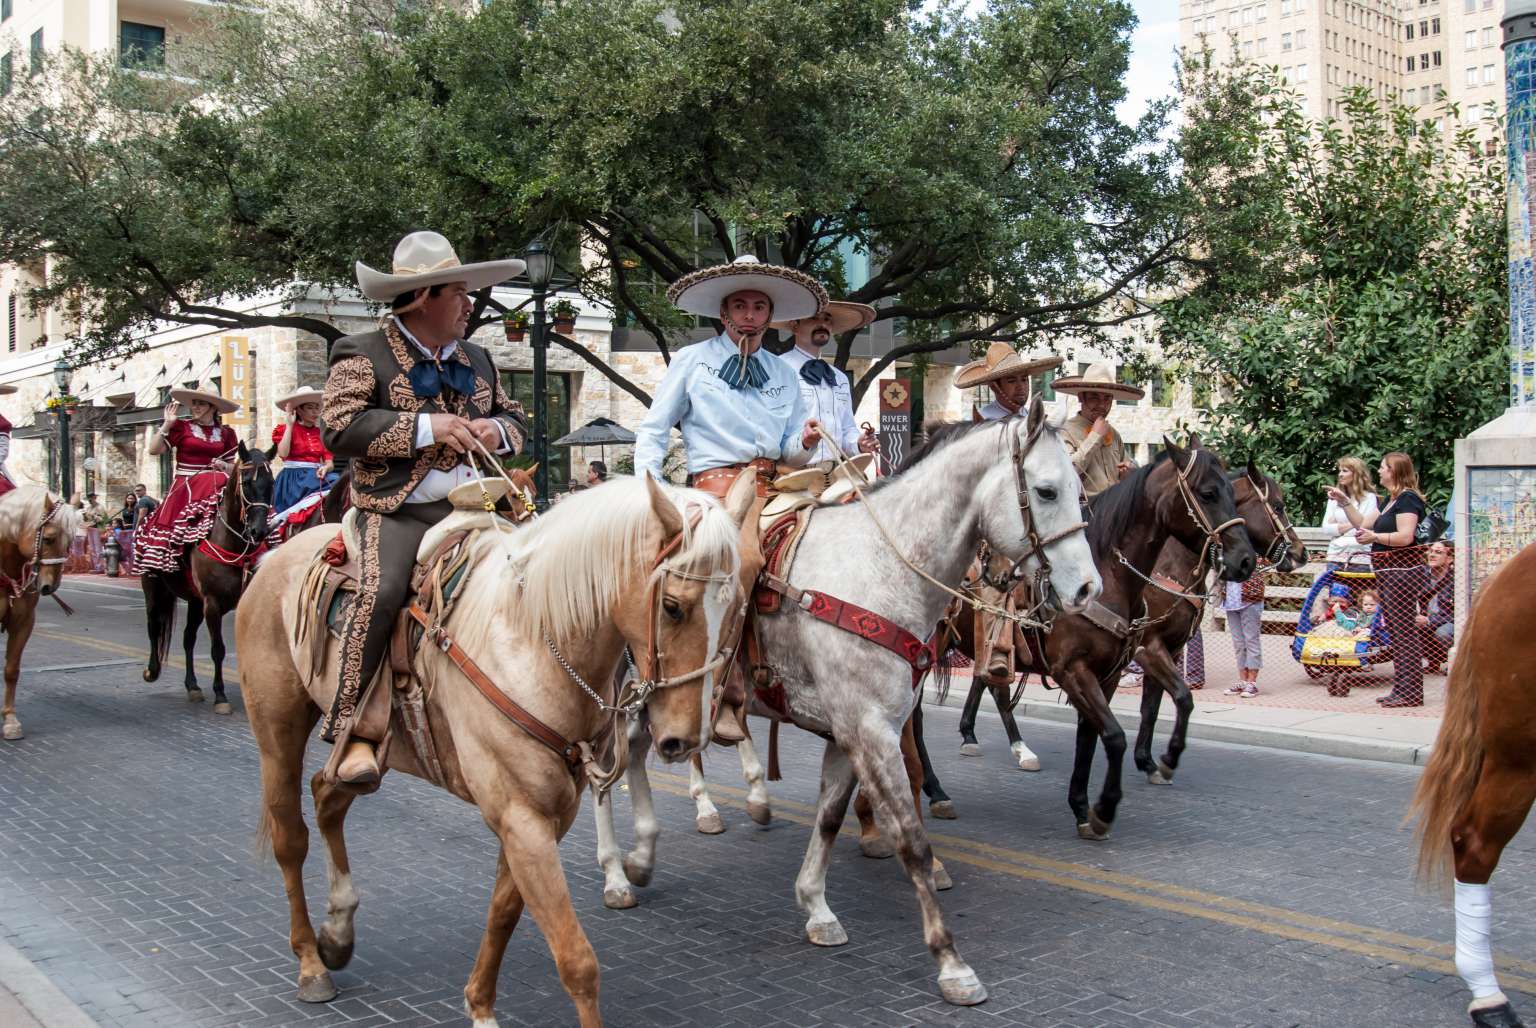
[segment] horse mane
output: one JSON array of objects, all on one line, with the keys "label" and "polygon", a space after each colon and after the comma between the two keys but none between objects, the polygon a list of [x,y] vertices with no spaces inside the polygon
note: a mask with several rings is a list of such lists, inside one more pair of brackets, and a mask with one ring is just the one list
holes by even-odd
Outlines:
[{"label": "horse mane", "polygon": [[54,500],[62,508],[55,516],[55,522],[63,531],[67,539],[72,539],[82,527],[83,519],[79,510],[53,496],[43,487],[29,484],[18,486],[0,498],[0,538],[20,544],[24,536],[34,532],[43,514],[46,500]]},{"label": "horse mane", "polygon": [[[619,598],[619,591],[637,570],[648,570],[655,556],[651,527],[654,523],[649,491],[643,478],[618,478],[569,496],[532,524],[509,532],[482,532],[475,557],[484,562],[504,561],[510,565],[472,578],[464,597],[465,610],[463,640],[467,649],[487,643],[489,635],[500,630],[493,615],[510,607],[513,615],[535,637],[544,636],[558,643],[586,639],[602,628]],[[662,492],[678,511],[684,525],[684,538],[669,563],[702,571],[738,571],[740,530],[716,498],[700,492],[661,485]],[[702,512],[696,525],[688,524],[694,506]],[[473,586],[477,577],[485,588]]]},{"label": "horse mane", "polygon": [[964,420],[952,422],[942,422],[931,428],[925,427],[926,438],[923,444],[911,453],[901,467],[899,471],[905,471],[949,444],[967,436],[971,432],[980,428],[997,424],[997,421],[982,421]]},{"label": "horse mane", "polygon": [[[1170,459],[1166,450],[1160,449],[1150,463],[1133,469],[1126,477],[1103,491],[1090,501],[1091,515],[1088,520],[1087,537],[1095,559],[1102,561],[1129,532],[1135,521],[1135,511],[1146,493],[1146,483],[1155,468]],[[1198,460],[1215,460],[1208,450],[1194,450]]]}]

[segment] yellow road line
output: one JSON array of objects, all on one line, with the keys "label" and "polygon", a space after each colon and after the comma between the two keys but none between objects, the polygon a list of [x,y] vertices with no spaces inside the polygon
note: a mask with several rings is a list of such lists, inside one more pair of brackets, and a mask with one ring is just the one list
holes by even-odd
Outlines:
[{"label": "yellow road line", "polygon": [[[1168,884],[930,831],[934,852],[944,860],[1163,911],[1182,914],[1279,937],[1316,944],[1448,975],[1455,974],[1453,947],[1425,939]],[[1502,982],[1526,992],[1536,991],[1536,977],[1523,977],[1536,970],[1536,964],[1518,959],[1499,960]],[[775,797],[774,816],[808,827],[815,826],[815,807]],[[689,796],[685,778],[652,770],[653,788],[682,797]],[[745,790],[711,783],[710,790],[715,802],[745,810]],[[852,823],[843,826],[843,834],[857,834]]]},{"label": "yellow road line", "polygon": [[[144,658],[147,653],[147,639],[143,646],[137,647],[48,630],[38,629],[31,633],[35,636],[68,643],[109,653]],[[195,669],[198,673],[212,677],[214,670],[213,665],[204,659],[195,662]],[[163,667],[184,670],[186,666],[182,659],[168,657],[163,663]],[[239,683],[238,670],[227,665],[224,676],[226,683]]]}]

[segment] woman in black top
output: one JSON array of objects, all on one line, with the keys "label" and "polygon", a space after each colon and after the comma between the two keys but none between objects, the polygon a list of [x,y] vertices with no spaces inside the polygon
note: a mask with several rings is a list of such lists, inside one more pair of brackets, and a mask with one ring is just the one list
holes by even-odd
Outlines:
[{"label": "woman in black top", "polygon": [[1404,453],[1392,451],[1383,457],[1377,476],[1390,497],[1371,527],[1364,527],[1364,519],[1352,504],[1344,509],[1360,542],[1372,544],[1372,561],[1386,625],[1393,649],[1393,688],[1389,694],[1377,700],[1383,707],[1417,707],[1423,705],[1423,656],[1417,645],[1417,601],[1429,582],[1423,552],[1414,542],[1416,528],[1427,512],[1411,457]]}]

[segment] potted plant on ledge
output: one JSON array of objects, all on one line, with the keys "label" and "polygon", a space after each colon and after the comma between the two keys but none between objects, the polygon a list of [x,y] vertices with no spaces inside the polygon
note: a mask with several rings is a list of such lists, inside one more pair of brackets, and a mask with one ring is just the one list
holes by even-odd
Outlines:
[{"label": "potted plant on ledge", "polygon": [[509,343],[520,343],[524,341],[528,324],[528,317],[523,311],[514,311],[505,315],[503,319],[503,326],[506,338]]},{"label": "potted plant on ledge", "polygon": [[574,330],[577,311],[574,305],[570,301],[562,299],[555,302],[550,309],[554,329],[557,333],[568,335]]}]

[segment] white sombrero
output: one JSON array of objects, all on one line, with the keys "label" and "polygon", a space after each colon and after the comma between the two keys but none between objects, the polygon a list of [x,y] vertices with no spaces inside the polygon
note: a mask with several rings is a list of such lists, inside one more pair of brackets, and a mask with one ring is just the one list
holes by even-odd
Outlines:
[{"label": "white sombrero", "polygon": [[239,404],[216,393],[202,390],[180,388],[171,390],[171,398],[177,402],[189,405],[193,402],[204,402],[213,406],[218,413],[225,414],[232,413],[239,409]]},{"label": "white sombrero", "polygon": [[865,304],[845,301],[829,301],[819,313],[806,318],[779,320],[770,323],[770,328],[796,335],[803,329],[809,333],[818,327],[826,327],[832,336],[861,328],[870,324],[875,320],[876,312],[873,307]]},{"label": "white sombrero", "polygon": [[965,389],[1014,375],[1032,375],[1062,365],[1062,357],[1054,355],[1043,357],[1024,357],[1008,343],[994,342],[989,347],[983,358],[968,363],[955,375],[954,384],[957,388]]},{"label": "white sombrero", "polygon": [[318,403],[322,401],[324,395],[322,390],[308,387],[297,390],[278,399],[275,404],[278,409],[286,411],[306,403]]},{"label": "white sombrero", "polygon": [[360,291],[370,300],[389,301],[403,294],[427,287],[454,282],[464,282],[471,292],[495,285],[522,274],[525,268],[525,261],[514,259],[462,264],[449,241],[439,233],[427,231],[409,233],[400,240],[394,251],[391,273],[380,272],[359,261],[354,265]]},{"label": "white sombrero", "polygon": [[1077,395],[1087,392],[1101,392],[1127,399],[1139,399],[1145,395],[1145,390],[1140,387],[1116,381],[1113,369],[1106,363],[1096,363],[1087,368],[1081,376],[1062,378],[1052,383],[1052,388],[1057,392]]},{"label": "white sombrero", "polygon": [[816,314],[829,301],[825,289],[807,274],[787,266],[763,264],[751,255],[743,255],[731,263],[705,268],[680,278],[668,288],[667,299],[682,311],[708,318],[718,318],[722,302],[730,295],[749,290],[761,292],[770,297],[775,318],[785,321],[795,320]]}]

